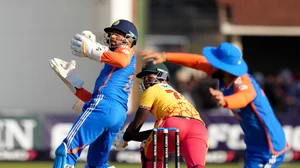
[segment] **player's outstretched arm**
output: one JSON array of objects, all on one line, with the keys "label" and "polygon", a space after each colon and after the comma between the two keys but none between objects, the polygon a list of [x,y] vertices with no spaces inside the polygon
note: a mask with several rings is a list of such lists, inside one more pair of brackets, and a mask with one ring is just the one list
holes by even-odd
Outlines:
[{"label": "player's outstretched arm", "polygon": [[146,51],[142,51],[137,54],[142,57],[144,61],[151,59],[155,60],[152,62],[155,64],[166,62],[166,61],[169,62],[183,66],[189,67],[195,69],[201,70],[207,73],[207,74],[211,74],[212,72],[212,67],[208,62],[205,57],[202,56],[198,54],[184,53],[175,53],[167,52],[169,53],[160,52]]},{"label": "player's outstretched arm", "polygon": [[[114,145],[115,149],[120,150],[124,150],[128,145],[128,141],[125,141],[123,137],[124,135],[124,131],[119,131],[115,138],[113,142],[113,147]],[[132,141],[142,142],[147,140],[147,138],[151,135],[152,131],[152,128],[151,130],[143,131],[144,132],[139,132],[136,136],[132,137]]]},{"label": "player's outstretched arm", "polygon": [[93,34],[89,31],[84,31],[81,33],[79,33],[74,36],[71,40],[71,46],[72,54],[79,57],[87,57],[98,62],[102,62],[101,61],[102,54],[106,51],[109,51],[109,48],[106,46],[100,44],[95,41],[95,35]]},{"label": "player's outstretched arm", "polygon": [[113,145],[117,150],[122,150],[126,148],[128,144],[128,142],[132,140],[141,142],[149,137],[151,133],[151,130],[146,131],[139,133],[139,131],[147,117],[150,111],[146,109],[140,107],[136,113],[134,120],[130,123],[125,132],[123,131],[119,131],[114,140]]},{"label": "player's outstretched arm", "polygon": [[126,130],[123,137],[124,140],[127,141],[133,140],[133,136],[134,137],[139,133],[140,129],[145,121],[147,117],[150,112],[149,109],[143,108],[140,107],[137,111],[134,119],[129,125]]},{"label": "player's outstretched arm", "polygon": [[138,133],[136,136],[132,137],[132,141],[136,141],[141,142],[145,140],[147,140],[147,139],[151,134],[153,130],[151,129],[149,130],[143,131]]},{"label": "player's outstretched arm", "polygon": [[114,52],[108,51],[104,52],[101,58],[101,62],[103,62],[116,67],[120,68],[124,68],[130,64],[132,57],[134,53],[131,49],[126,46],[119,46]]},{"label": "player's outstretched arm", "polygon": [[80,77],[75,74],[76,64],[75,60],[73,60],[69,62],[67,62],[61,59],[57,58],[54,58],[49,61],[50,66],[61,80],[62,80],[71,91],[74,94],[81,100],[85,102],[89,101],[91,99],[92,95],[92,94],[83,88],[84,81],[80,79]]},{"label": "player's outstretched arm", "polygon": [[225,107],[231,109],[237,109],[246,107],[246,106],[254,100],[256,96],[256,92],[254,87],[252,83],[251,84],[251,80],[247,74],[241,77],[240,76],[241,83],[239,84],[235,84],[234,94],[226,96],[224,96],[224,100],[226,103]]},{"label": "player's outstretched arm", "polygon": [[236,80],[240,80],[240,83],[236,84],[235,82],[234,87],[234,93],[230,95],[226,96],[219,90],[214,89],[210,88],[210,92],[218,104],[223,107],[231,109],[237,109],[246,107],[249,103],[251,103],[256,96],[256,92],[253,85],[252,84],[250,79],[247,74]]}]

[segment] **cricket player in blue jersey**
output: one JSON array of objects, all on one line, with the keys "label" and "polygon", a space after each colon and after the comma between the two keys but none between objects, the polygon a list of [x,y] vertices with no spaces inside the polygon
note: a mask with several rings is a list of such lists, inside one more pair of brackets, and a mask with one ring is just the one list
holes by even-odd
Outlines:
[{"label": "cricket player in blue jersey", "polygon": [[236,47],[229,43],[225,42],[216,47],[205,47],[203,50],[204,57],[196,54],[180,53],[161,53],[146,51],[140,53],[144,60],[154,59],[154,63],[161,63],[166,61],[204,71],[209,75],[215,78],[219,79],[219,90],[210,88],[210,92],[220,106],[231,109],[231,110],[238,120],[245,135],[246,150],[245,163],[244,168],[276,168],[282,163],[288,146],[282,126],[277,119],[267,98],[263,91],[252,76],[248,72],[248,67],[245,61],[243,60],[241,51]]},{"label": "cricket player in blue jersey", "polygon": [[72,127],[67,136],[55,152],[56,156],[53,168],[74,168],[77,160],[84,148],[89,145],[86,168],[106,168],[110,166],[107,163],[112,143],[116,135],[126,119],[128,97],[133,83],[136,59],[135,53],[133,52],[132,47],[137,44],[138,34],[136,27],[132,22],[125,20],[118,20],[109,27],[104,29],[105,33],[105,40],[106,46],[100,44],[90,38],[84,34],[76,34],[71,41],[71,47],[73,55],[81,57],[89,58],[100,63],[104,63],[104,67],[101,71],[95,83],[93,93],[89,92],[82,87],[83,83],[78,77],[74,75],[75,66],[75,62],[67,63],[58,59],[51,60],[50,65],[76,96],[85,103],[82,108],[82,113]]}]

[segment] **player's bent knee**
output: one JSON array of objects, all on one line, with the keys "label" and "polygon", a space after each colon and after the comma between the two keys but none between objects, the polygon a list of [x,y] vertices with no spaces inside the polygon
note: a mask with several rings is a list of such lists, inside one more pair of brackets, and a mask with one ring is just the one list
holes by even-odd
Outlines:
[{"label": "player's bent knee", "polygon": [[67,155],[67,151],[66,144],[64,143],[62,143],[56,150],[55,152],[56,156],[66,156]]}]

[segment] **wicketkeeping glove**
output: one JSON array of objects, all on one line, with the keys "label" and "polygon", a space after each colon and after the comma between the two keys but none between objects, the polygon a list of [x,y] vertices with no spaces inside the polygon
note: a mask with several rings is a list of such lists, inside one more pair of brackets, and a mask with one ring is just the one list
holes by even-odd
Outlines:
[{"label": "wicketkeeping glove", "polygon": [[95,42],[96,42],[96,37],[91,31],[87,30],[83,31],[80,33],[89,39]]},{"label": "wicketkeeping glove", "polygon": [[94,42],[92,38],[89,38],[95,35],[91,34],[93,35],[88,34],[92,32],[89,31],[85,31],[83,32],[75,35],[71,41],[71,44],[72,54],[79,57],[87,57],[98,62],[102,61],[101,60],[101,57],[104,51],[109,51],[109,48],[106,46],[100,44],[95,41]]},{"label": "wicketkeeping glove", "polygon": [[75,74],[76,62],[75,60],[71,60],[70,62],[67,62],[63,60],[56,58],[54,58],[50,60],[49,63],[51,67],[58,76],[67,86],[75,95],[76,91],[76,88],[80,89],[84,83],[84,81],[82,80]]}]

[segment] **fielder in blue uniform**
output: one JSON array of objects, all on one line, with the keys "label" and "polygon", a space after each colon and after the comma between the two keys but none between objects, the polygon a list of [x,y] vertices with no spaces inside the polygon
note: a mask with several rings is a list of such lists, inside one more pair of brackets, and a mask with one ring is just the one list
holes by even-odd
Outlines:
[{"label": "fielder in blue uniform", "polygon": [[160,53],[145,51],[140,53],[144,60],[150,59],[154,59],[154,63],[161,63],[166,61],[204,71],[209,75],[219,80],[219,88],[218,90],[210,88],[210,92],[220,106],[231,109],[231,110],[238,120],[245,135],[246,151],[244,168],[276,168],[282,163],[288,146],[282,126],[277,119],[267,98],[263,91],[252,76],[248,72],[248,67],[246,63],[242,58],[242,54],[240,50],[230,43],[224,42],[218,47],[205,47],[203,50],[204,57],[198,54],[178,53]]},{"label": "fielder in blue uniform", "polygon": [[66,137],[56,151],[56,156],[53,168],[73,168],[76,164],[78,158],[85,147],[89,145],[86,168],[105,168],[110,166],[107,163],[112,143],[116,135],[126,119],[128,97],[133,83],[136,58],[132,48],[137,43],[138,35],[137,29],[132,22],[125,20],[118,20],[112,24],[112,26],[104,29],[106,46],[100,44],[81,34],[76,34],[71,41],[71,48],[74,55],[81,57],[86,57],[98,62],[104,63],[105,65],[95,83],[93,94],[81,87],[75,87],[75,94],[81,101],[85,102],[82,109],[82,113],[74,124]]}]

